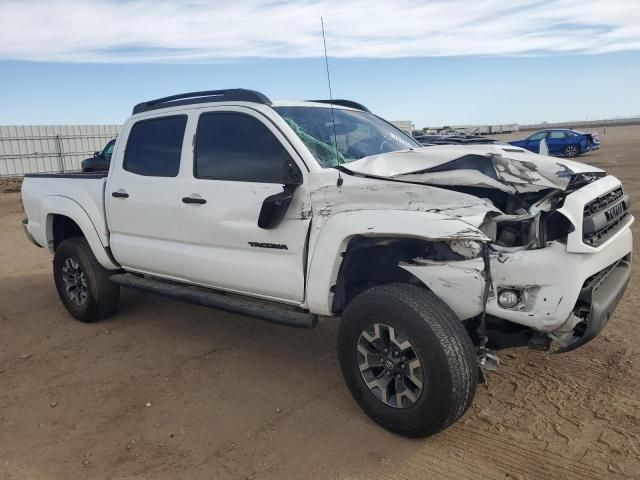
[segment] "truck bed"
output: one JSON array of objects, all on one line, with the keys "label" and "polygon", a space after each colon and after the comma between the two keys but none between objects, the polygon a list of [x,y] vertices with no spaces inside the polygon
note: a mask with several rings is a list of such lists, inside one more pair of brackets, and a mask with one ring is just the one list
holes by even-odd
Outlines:
[{"label": "truck bed", "polygon": [[[105,210],[104,193],[108,172],[97,172],[41,173],[26,174],[22,186],[22,195],[25,212],[28,218],[28,230],[38,244],[47,247],[53,247],[48,244],[47,231],[51,228],[49,215],[49,211],[60,211],[61,205],[63,209],[84,212],[98,235],[101,243],[105,246],[109,245],[107,224]],[[55,204],[58,210],[51,208]]]}]

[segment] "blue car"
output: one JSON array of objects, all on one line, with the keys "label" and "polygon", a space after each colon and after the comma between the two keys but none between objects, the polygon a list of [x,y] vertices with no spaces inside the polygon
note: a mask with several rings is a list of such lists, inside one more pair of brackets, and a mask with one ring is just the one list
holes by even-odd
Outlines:
[{"label": "blue car", "polygon": [[548,147],[549,155],[557,156],[576,157],[589,151],[598,150],[600,147],[600,141],[597,133],[585,133],[577,131],[565,129],[550,129],[535,132],[525,139],[508,142],[512,145],[524,148],[535,153],[540,153],[540,142],[545,139]]}]

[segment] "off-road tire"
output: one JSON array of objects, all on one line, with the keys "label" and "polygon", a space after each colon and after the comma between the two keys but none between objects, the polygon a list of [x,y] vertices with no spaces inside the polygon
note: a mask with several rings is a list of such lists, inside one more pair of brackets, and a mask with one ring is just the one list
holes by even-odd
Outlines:
[{"label": "off-road tire", "polygon": [[[67,310],[72,316],[83,322],[93,322],[105,318],[116,310],[121,292],[119,286],[109,281],[110,272],[100,265],[96,259],[86,239],[82,237],[73,237],[63,241],[56,249],[53,262],[53,269],[54,279],[59,297]],[[65,282],[63,278],[63,269],[68,259],[74,264],[78,264],[86,280],[86,298],[82,305],[78,305],[67,292]]]},{"label": "off-road tire", "polygon": [[[338,339],[338,356],[344,378],[355,400],[372,419],[388,430],[407,437],[424,437],[432,435],[448,427],[462,417],[473,401],[478,381],[478,369],[475,348],[463,324],[449,307],[430,291],[422,287],[406,284],[388,284],[369,289],[359,295],[350,302],[344,312],[341,322]],[[403,332],[412,345],[422,364],[423,387],[419,398],[409,408],[394,408],[381,401],[367,385],[360,370],[357,349],[358,342],[362,332],[375,323],[388,325]]]}]

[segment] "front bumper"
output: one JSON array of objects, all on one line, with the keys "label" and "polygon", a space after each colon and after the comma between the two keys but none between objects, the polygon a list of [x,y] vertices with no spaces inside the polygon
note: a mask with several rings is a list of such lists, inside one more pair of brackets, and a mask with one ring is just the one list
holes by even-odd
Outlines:
[{"label": "front bumper", "polygon": [[487,313],[503,319],[549,333],[559,329],[573,313],[584,286],[588,279],[600,273],[630,255],[632,250],[632,234],[630,228],[625,228],[607,243],[607,246],[591,253],[568,253],[564,244],[553,242],[547,248],[509,253],[500,253],[491,258],[491,274],[494,292],[507,288],[521,290],[524,294],[523,302],[513,309],[507,309],[500,306],[495,295],[490,296],[487,302]]},{"label": "front bumper", "polygon": [[[601,248],[591,253],[569,253],[565,244],[552,241],[546,248],[505,253],[493,253],[490,258],[492,286],[486,306],[487,314],[546,333],[551,333],[561,328],[573,314],[587,281],[591,278],[630,256],[632,249],[632,234],[630,228],[625,228],[608,241],[605,248]],[[481,314],[483,310],[483,293],[485,288],[484,263],[480,257],[471,260],[444,262],[415,259],[415,263],[399,265],[415,276],[452,308],[462,321]],[[514,308],[504,308],[497,302],[497,292],[506,288],[522,291],[522,301]],[[618,302],[604,301],[597,293],[593,316],[600,317],[599,310],[610,316]],[[610,290],[614,277],[607,276],[602,292]],[[618,301],[624,291],[626,283],[616,290]]]},{"label": "front bumper", "polygon": [[586,281],[579,295],[575,313],[584,312],[583,320],[576,325],[573,337],[565,346],[559,349],[558,353],[571,351],[587,343],[598,335],[608,322],[620,301],[627,287],[630,277],[630,256],[625,258]]}]

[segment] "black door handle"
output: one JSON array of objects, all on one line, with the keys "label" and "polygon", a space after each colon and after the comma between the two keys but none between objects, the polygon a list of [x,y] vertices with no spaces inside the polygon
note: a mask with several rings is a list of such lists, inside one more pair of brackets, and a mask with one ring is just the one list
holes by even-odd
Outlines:
[{"label": "black door handle", "polygon": [[112,192],[112,197],[121,198],[128,198],[129,196],[129,194],[122,192]]},{"label": "black door handle", "polygon": [[201,198],[187,197],[183,197],[181,202],[188,204],[206,204],[207,202],[205,199]]}]

